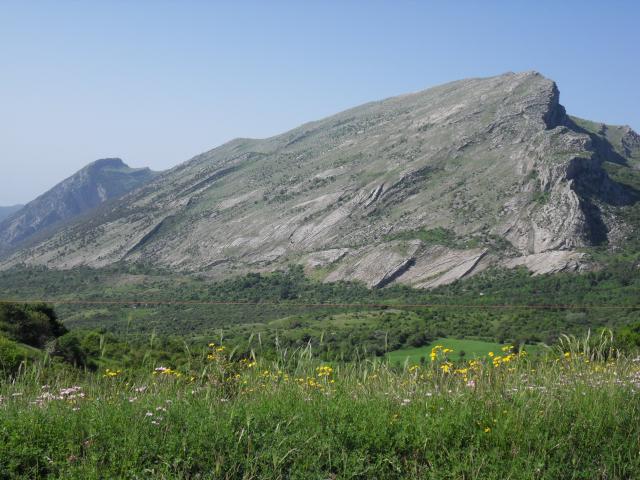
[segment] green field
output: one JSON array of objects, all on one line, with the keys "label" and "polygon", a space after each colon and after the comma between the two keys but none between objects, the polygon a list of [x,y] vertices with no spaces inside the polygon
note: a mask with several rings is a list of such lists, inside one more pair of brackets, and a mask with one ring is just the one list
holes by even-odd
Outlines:
[{"label": "green field", "polygon": [[485,357],[492,351],[498,355],[506,344],[469,339],[443,338],[435,341],[425,346],[417,348],[406,348],[393,351],[388,353],[386,357],[392,364],[408,362],[410,364],[420,363],[421,358],[428,360],[432,348],[438,345],[454,350],[448,356],[451,360],[470,359]]},{"label": "green field", "polygon": [[[467,360],[478,358],[487,357],[489,352],[493,352],[497,355],[501,353],[501,349],[512,344],[502,344],[480,340],[470,339],[446,338],[442,338],[436,340],[425,346],[416,348],[406,348],[400,349],[390,352],[385,356],[391,364],[403,364],[407,362],[410,364],[420,363],[422,359],[428,360],[431,351],[437,344],[454,351],[447,355],[452,360]],[[539,352],[545,347],[538,345],[527,345],[523,347],[529,354]]]}]

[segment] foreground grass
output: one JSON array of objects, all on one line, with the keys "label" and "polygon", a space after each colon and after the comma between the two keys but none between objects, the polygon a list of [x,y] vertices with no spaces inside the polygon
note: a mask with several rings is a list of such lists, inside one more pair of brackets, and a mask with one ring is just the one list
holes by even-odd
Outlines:
[{"label": "foreground grass", "polygon": [[221,347],[213,346],[207,358],[184,373],[161,367],[153,374],[118,372],[76,376],[68,372],[54,373],[35,365],[16,380],[0,384],[0,478],[297,478],[312,479],[345,478],[510,479],[635,478],[640,477],[640,363],[631,359],[612,359],[601,352],[568,351],[533,363],[523,356],[501,351],[480,361],[453,364],[436,348],[434,361],[397,370],[384,363],[368,362],[340,365],[319,365],[302,352],[271,363],[236,360]]}]

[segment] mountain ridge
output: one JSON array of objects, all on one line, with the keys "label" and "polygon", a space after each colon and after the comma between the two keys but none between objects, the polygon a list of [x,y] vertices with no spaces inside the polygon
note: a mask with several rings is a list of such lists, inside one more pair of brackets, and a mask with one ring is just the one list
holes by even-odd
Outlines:
[{"label": "mountain ridge", "polygon": [[[83,222],[70,226],[64,232],[0,261],[0,269],[23,263],[63,269],[81,265],[99,267],[120,263],[141,263],[218,276],[273,269],[291,263],[303,263],[310,274],[327,281],[360,280],[378,288],[394,281],[428,288],[471,275],[495,264],[510,267],[523,265],[538,273],[588,268],[583,248],[621,241],[632,227],[617,214],[638,201],[635,187],[611,179],[603,164],[617,159],[622,168],[632,168],[639,150],[634,133],[614,131],[618,147],[606,135],[577,124],[560,103],[558,86],[535,71],[491,77],[461,80],[422,91],[365,104],[266,139],[235,139],[170,169]],[[432,238],[439,229],[447,233],[440,240]]]},{"label": "mountain ridge", "polygon": [[1,221],[8,217],[22,208],[23,208],[24,205],[20,204],[15,204],[17,205],[4,206],[0,206],[0,221]]},{"label": "mountain ridge", "polygon": [[8,216],[0,221],[0,253],[6,253],[25,245],[31,240],[45,234],[53,234],[57,228],[89,212],[104,202],[118,198],[127,192],[145,183],[157,175],[148,168],[132,169],[119,158],[104,158],[92,162]]}]

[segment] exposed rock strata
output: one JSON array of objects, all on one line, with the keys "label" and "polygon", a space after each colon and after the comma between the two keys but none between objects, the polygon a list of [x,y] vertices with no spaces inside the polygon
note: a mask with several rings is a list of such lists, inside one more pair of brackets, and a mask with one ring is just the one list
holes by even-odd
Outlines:
[{"label": "exposed rock strata", "polygon": [[[487,78],[462,80],[423,91],[366,104],[265,140],[237,139],[201,155],[161,175],[83,221],[74,224],[32,247],[0,260],[0,269],[21,263],[61,268],[143,262],[186,272],[195,271],[221,276],[281,267],[296,262],[328,270],[326,280],[357,279],[377,288],[396,281],[427,288],[472,275],[491,265],[515,266],[523,265],[539,273],[579,268],[584,259],[569,252],[587,246],[615,242],[629,235],[630,228],[617,211],[638,201],[637,192],[610,179],[602,164],[606,162],[632,169],[640,162],[637,134],[622,127],[603,127],[568,116],[560,103],[557,85],[534,71]],[[451,232],[446,239],[428,236],[435,231]]]}]

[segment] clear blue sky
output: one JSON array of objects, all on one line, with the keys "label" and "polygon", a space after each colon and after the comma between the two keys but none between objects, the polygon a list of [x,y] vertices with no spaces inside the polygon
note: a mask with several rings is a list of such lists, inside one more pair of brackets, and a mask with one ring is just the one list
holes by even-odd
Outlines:
[{"label": "clear blue sky", "polygon": [[558,82],[562,102],[572,114],[595,120],[640,128],[640,1],[443,1],[439,2],[367,1],[280,1],[232,2],[176,1],[40,2],[4,0],[0,5],[0,205],[28,201],[92,160],[117,155],[131,165],[165,169],[235,137],[266,137],[361,103],[424,88],[465,77],[488,76],[510,71],[537,70]]}]

